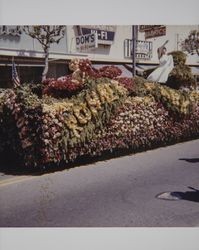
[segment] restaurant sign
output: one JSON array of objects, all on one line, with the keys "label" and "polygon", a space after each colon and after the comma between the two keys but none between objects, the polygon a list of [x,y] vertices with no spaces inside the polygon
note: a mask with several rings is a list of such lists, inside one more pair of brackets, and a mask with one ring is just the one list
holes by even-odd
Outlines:
[{"label": "restaurant sign", "polygon": [[166,26],[164,25],[139,25],[139,31],[141,32],[145,32],[145,39],[146,39],[162,36],[166,35]]},{"label": "restaurant sign", "polygon": [[139,31],[141,32],[143,32],[153,29],[155,29],[163,26],[161,25],[139,25]]},{"label": "restaurant sign", "polygon": [[93,34],[89,34],[78,36],[76,36],[76,47],[77,51],[81,51],[79,52],[90,50],[96,48],[97,48],[98,44],[98,40],[97,35],[96,33],[91,33]]},{"label": "restaurant sign", "polygon": [[153,28],[145,31],[145,39],[147,39],[157,37],[166,35],[166,26],[162,26],[154,28]]},{"label": "restaurant sign", "polygon": [[[136,59],[140,59],[147,60],[151,59],[152,55],[152,42],[146,41],[137,40],[136,47]],[[130,39],[125,39],[124,44],[124,57],[129,58],[131,58],[132,54],[131,55],[132,49],[132,40]]]},{"label": "restaurant sign", "polygon": [[76,26],[78,34],[79,35],[83,35],[96,33],[98,38],[98,44],[112,45],[111,44],[113,43],[115,35],[116,27],[117,26],[99,25],[86,25],[84,26]]}]

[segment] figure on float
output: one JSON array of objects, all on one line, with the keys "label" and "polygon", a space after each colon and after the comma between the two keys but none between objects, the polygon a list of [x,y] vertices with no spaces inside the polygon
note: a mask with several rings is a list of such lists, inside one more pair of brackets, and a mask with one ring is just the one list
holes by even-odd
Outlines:
[{"label": "figure on float", "polygon": [[168,39],[162,46],[158,48],[157,52],[158,54],[158,58],[160,63],[158,67],[149,75],[147,79],[151,81],[160,82],[158,83],[163,83],[163,84],[167,82],[169,74],[172,70],[174,67],[173,59],[172,55],[168,55],[167,52],[167,50],[165,46],[168,42]]}]

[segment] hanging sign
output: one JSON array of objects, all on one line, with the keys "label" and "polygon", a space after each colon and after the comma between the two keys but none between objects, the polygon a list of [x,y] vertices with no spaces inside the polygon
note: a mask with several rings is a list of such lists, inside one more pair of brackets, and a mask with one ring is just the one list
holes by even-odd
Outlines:
[{"label": "hanging sign", "polygon": [[[146,41],[137,40],[136,45],[136,59],[142,59],[147,60],[151,59],[152,55],[152,42]],[[132,46],[132,40],[130,39],[125,39],[124,44],[124,56],[127,58],[131,58]]]},{"label": "hanging sign", "polygon": [[77,36],[75,37],[76,43],[76,50],[82,52],[80,51],[85,51],[97,48],[98,46],[98,41],[97,34],[95,33],[90,33],[92,34],[87,34],[79,36]]},{"label": "hanging sign", "polygon": [[147,39],[157,37],[166,35],[166,26],[159,26],[161,27],[156,27],[145,31],[145,39]]},{"label": "hanging sign", "polygon": [[98,38],[98,44],[104,44],[111,45],[113,43],[115,35],[116,26],[100,25],[87,25],[83,26],[76,26],[77,30],[79,35],[82,35],[96,33]]},{"label": "hanging sign", "polygon": [[163,25],[139,25],[139,31],[141,32],[145,32],[145,31],[157,28],[161,27]]}]

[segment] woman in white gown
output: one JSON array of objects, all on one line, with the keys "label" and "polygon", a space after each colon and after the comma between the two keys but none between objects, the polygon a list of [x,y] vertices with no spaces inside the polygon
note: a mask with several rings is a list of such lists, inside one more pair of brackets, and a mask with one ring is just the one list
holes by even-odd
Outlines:
[{"label": "woman in white gown", "polygon": [[158,51],[158,56],[160,64],[159,64],[158,68],[157,68],[149,75],[147,79],[153,81],[161,83],[166,83],[167,80],[170,72],[171,72],[174,66],[173,62],[173,58],[172,55],[167,55],[166,53],[167,51],[165,46],[168,42],[168,39],[159,49],[158,47],[157,53]]}]

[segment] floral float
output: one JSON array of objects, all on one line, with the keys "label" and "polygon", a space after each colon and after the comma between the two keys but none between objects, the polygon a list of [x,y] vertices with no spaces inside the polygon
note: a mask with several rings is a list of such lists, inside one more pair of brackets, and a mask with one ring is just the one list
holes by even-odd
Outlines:
[{"label": "floral float", "polygon": [[51,164],[57,165],[73,161],[83,156],[91,157],[109,152],[117,152],[122,149],[132,152],[149,149],[159,146],[163,146],[194,138],[199,138],[199,94],[195,91],[186,92],[178,90],[139,78],[128,78],[120,77],[122,71],[114,66],[103,67],[96,71],[88,60],[76,60],[69,63],[72,74],[56,79],[47,79],[42,87],[42,95],[38,95],[36,90],[25,83],[16,89],[0,90],[0,125],[1,129],[0,136],[0,148],[1,152],[8,144],[26,166],[45,166]]}]

